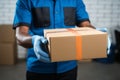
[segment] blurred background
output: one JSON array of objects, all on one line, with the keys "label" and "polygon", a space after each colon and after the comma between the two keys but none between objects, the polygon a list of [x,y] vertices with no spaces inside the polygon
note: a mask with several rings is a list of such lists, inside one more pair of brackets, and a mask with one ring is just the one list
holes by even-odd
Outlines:
[{"label": "blurred background", "polygon": [[[120,0],[83,0],[86,6],[87,11],[89,14],[91,22],[95,27],[104,27],[108,29],[108,33],[112,42],[111,53],[109,53],[108,58],[104,59],[90,60],[86,60],[79,62],[79,67],[80,67],[78,72],[79,76],[78,75],[78,80],[116,80],[120,80],[120,64],[119,66],[120,58]],[[25,74],[26,62],[25,64],[26,56],[26,49],[16,44],[15,36],[15,32],[12,30],[12,26],[15,9],[16,3],[17,0],[0,0],[0,80],[25,80]]]}]

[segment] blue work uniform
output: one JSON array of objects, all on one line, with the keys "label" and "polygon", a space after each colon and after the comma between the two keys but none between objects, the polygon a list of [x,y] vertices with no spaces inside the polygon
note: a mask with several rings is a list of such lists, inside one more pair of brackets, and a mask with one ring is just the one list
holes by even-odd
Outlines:
[{"label": "blue work uniform", "polygon": [[[73,28],[77,25],[81,23],[83,21],[89,21],[89,17],[86,11],[85,6],[82,0],[55,0],[57,1],[49,0],[18,0],[16,4],[16,8],[14,20],[13,27],[14,29],[19,26],[28,26],[29,28],[29,34],[32,35],[38,35],[43,36],[43,30],[46,29],[64,28]],[[37,58],[34,52],[33,48],[29,48],[28,50],[27,59],[27,70],[32,72],[43,73],[62,73],[70,70],[76,67],[77,65],[77,61],[75,60],[59,62],[48,63],[40,62]]]}]

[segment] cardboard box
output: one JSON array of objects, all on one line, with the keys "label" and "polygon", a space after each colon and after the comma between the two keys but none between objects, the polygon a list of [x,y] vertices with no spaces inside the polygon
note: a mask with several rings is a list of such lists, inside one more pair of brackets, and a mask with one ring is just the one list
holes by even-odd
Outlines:
[{"label": "cardboard box", "polygon": [[44,35],[48,40],[48,47],[52,63],[53,62],[63,61],[72,60],[80,60],[85,59],[102,58],[107,57],[106,48],[107,50],[107,33],[95,30],[96,29],[89,28],[85,27],[87,28],[80,28],[64,29],[48,29],[44,30]]},{"label": "cardboard box", "polygon": [[14,42],[16,41],[15,38],[15,32],[12,28],[12,25],[0,25],[0,43],[6,43],[6,42],[8,43],[11,42],[9,43]]},{"label": "cardboard box", "polygon": [[12,65],[16,63],[17,61],[17,48],[16,50],[17,46],[16,48],[16,43],[0,43],[0,65]]},{"label": "cardboard box", "polygon": [[17,47],[15,35],[15,31],[12,29],[12,25],[0,25],[0,65],[12,65],[16,63],[17,61]]}]

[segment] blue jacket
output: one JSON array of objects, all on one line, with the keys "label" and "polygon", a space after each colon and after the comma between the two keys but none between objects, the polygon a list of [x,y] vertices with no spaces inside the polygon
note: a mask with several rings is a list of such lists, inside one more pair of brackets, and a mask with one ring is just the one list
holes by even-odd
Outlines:
[{"label": "blue jacket", "polygon": [[[14,30],[16,27],[25,25],[29,27],[29,34],[34,35],[38,35],[43,36],[43,30],[46,29],[64,28],[72,28],[74,27],[83,21],[89,21],[89,18],[85,8],[85,6],[82,0],[56,0],[56,2],[53,1],[55,0],[18,0],[16,4],[16,8],[14,20],[13,26]],[[44,63],[39,61],[38,60],[35,55],[33,48],[29,48],[28,50],[27,63],[27,70],[32,72],[43,73],[62,73],[70,70],[76,67],[77,65],[77,61],[74,60],[61,62],[48,63]]]}]

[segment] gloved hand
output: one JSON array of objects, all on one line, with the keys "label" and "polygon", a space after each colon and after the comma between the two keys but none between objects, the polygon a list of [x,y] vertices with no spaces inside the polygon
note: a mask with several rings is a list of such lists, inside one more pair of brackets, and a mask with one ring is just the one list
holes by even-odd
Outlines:
[{"label": "gloved hand", "polygon": [[[110,52],[111,42],[109,34],[108,36],[108,43],[107,50],[107,54],[111,53]],[[107,28],[102,27],[101,28],[97,28],[95,29],[103,32],[107,32]]]},{"label": "gloved hand", "polygon": [[50,57],[49,59],[48,51],[46,45],[47,47],[47,39],[46,39],[42,36],[35,35],[33,36],[32,37],[32,42],[34,51],[38,59],[43,62],[50,62]]}]

